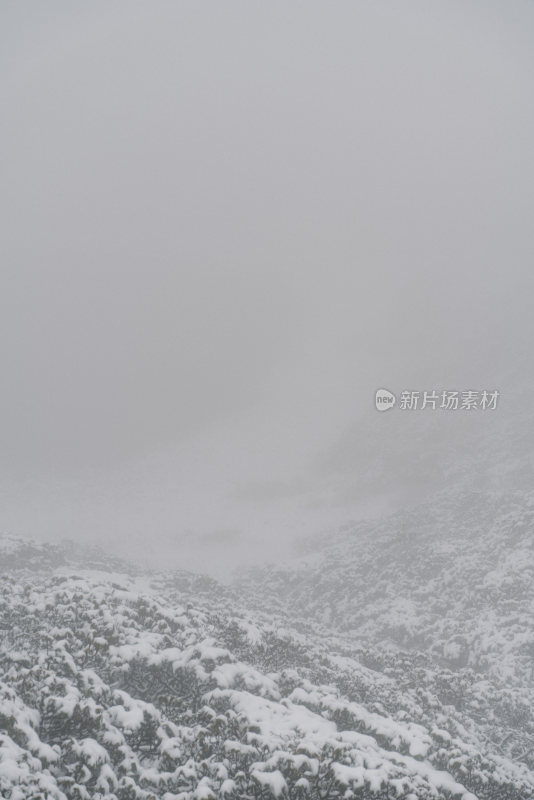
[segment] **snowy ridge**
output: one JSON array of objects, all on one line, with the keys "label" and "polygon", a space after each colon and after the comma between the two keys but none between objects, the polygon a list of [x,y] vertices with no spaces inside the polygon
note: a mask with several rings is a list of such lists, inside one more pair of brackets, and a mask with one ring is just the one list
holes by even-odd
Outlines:
[{"label": "snowy ridge", "polygon": [[[3,574],[0,614],[4,629],[0,653],[0,795],[8,800],[34,797],[74,800],[188,800],[267,798],[409,798],[526,800],[534,795],[534,775],[525,763],[516,763],[486,746],[471,720],[424,687],[403,685],[383,664],[370,667],[312,632],[296,630],[288,616],[242,610],[230,591],[211,596],[206,587],[196,596],[177,588],[174,575],[138,575],[63,565],[39,570],[32,552],[30,568],[9,568]],[[414,666],[407,662],[403,674]]]}]

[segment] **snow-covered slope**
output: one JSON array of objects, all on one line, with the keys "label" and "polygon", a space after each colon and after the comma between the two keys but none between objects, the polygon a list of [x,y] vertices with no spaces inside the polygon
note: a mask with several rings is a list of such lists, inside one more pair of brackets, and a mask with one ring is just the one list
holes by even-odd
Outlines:
[{"label": "snow-covered slope", "polygon": [[319,632],[333,651],[344,651],[376,669],[391,671],[403,686],[423,686],[476,723],[497,750],[534,768],[534,727],[532,716],[534,697],[534,496],[527,492],[465,492],[457,494],[437,494],[431,501],[381,521],[354,525],[318,543],[309,561],[281,568],[254,571],[239,582],[237,594],[242,602],[269,604],[294,622]]},{"label": "snow-covered slope", "polygon": [[239,584],[240,592],[253,602],[256,597],[264,607],[266,595],[282,611],[294,617],[303,616],[369,643],[392,642],[405,648],[424,648],[452,667],[467,665],[521,683],[532,680],[531,657],[534,652],[534,630],[531,623],[534,609],[534,495],[526,493],[490,494],[472,492],[453,496],[437,495],[429,502],[383,520],[351,526],[315,544],[315,551],[309,561],[250,572]]},{"label": "snow-covered slope", "polygon": [[[534,796],[534,777],[527,758],[513,759],[487,735],[486,711],[508,703],[508,714],[529,713],[528,699],[521,685],[507,690],[466,666],[455,672],[434,662],[431,654],[374,645],[363,616],[360,628],[365,647],[357,642],[358,628],[341,622],[342,613],[331,597],[328,636],[312,618],[321,606],[320,592],[306,614],[304,590],[310,580],[310,567],[288,574],[267,572],[230,589],[188,575],[144,574],[93,554],[77,556],[74,547],[52,550],[10,540],[3,543],[0,621],[0,796],[9,800],[48,798],[75,800],[201,800],[205,798],[411,798],[526,800]],[[301,581],[301,588],[285,609],[275,596],[280,589],[290,600],[287,582]],[[333,546],[323,575],[336,579],[335,552],[348,532]],[[478,715],[473,712],[476,695],[480,695]],[[456,699],[468,695],[466,708]]]}]

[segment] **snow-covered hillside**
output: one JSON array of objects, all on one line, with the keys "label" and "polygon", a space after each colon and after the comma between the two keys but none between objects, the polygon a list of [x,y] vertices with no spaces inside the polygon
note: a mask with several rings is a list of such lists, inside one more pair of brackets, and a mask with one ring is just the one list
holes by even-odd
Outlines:
[{"label": "snow-covered hillside", "polygon": [[268,602],[299,625],[298,619],[320,633],[333,651],[345,651],[375,669],[393,671],[402,686],[424,686],[484,728],[483,735],[512,760],[534,766],[534,556],[534,495],[519,491],[506,493],[465,492],[453,495],[440,493],[427,503],[384,520],[350,526],[326,542],[318,542],[309,561],[287,567],[256,571],[239,582],[238,595],[243,603]]},{"label": "snow-covered hillside", "polygon": [[5,537],[0,543],[0,796],[8,800],[204,800],[377,798],[459,800],[528,800],[534,796],[534,738],[531,657],[534,640],[532,629],[532,505],[525,496],[495,498],[493,506],[482,496],[440,501],[384,522],[349,528],[316,547],[315,555],[291,568],[254,570],[229,587],[186,573],[146,573],[93,551],[78,552],[74,546],[43,546]]}]

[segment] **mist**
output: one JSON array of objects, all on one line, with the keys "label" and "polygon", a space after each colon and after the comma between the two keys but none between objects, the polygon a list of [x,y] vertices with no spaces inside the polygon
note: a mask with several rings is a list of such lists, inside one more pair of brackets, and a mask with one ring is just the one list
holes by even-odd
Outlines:
[{"label": "mist", "polygon": [[[2,368],[0,464],[3,530],[43,540],[71,538],[154,564],[223,574],[235,566],[289,557],[303,538],[365,515],[377,516],[439,487],[474,441],[505,439],[520,417],[531,376],[533,265],[532,210],[534,118],[534,9],[528,3],[237,3],[19,3],[5,1],[1,9],[0,83],[3,117],[0,351]],[[381,385],[390,389],[499,389],[500,407],[483,417],[376,413],[373,394]],[[428,454],[430,459],[406,480],[406,466]]]}]

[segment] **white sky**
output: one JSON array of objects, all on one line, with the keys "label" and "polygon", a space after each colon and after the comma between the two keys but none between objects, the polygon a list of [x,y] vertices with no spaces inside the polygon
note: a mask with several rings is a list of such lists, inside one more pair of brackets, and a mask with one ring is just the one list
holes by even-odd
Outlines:
[{"label": "white sky", "polygon": [[[0,289],[2,527],[12,533],[45,538],[78,537],[156,562],[220,572],[227,565],[286,555],[296,536],[388,508],[406,441],[417,451],[418,430],[379,420],[371,404],[375,388],[490,388],[527,363],[532,333],[534,77],[534,8],[527,2],[335,2],[24,2],[4,0],[0,13],[0,85],[2,116],[2,241]],[[383,446],[385,436],[398,442],[392,466],[374,464],[375,482],[365,479],[370,451]]]}]

